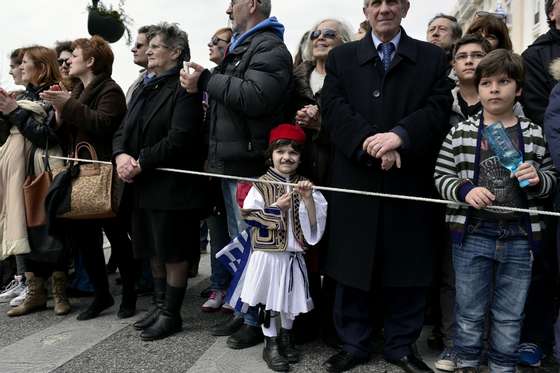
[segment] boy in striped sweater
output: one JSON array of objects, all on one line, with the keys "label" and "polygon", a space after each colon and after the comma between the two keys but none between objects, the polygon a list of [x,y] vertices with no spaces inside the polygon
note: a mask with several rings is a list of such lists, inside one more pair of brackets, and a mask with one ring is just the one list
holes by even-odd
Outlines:
[{"label": "boy in striped sweater", "polygon": [[[453,262],[456,278],[456,326],[454,346],[458,358],[456,372],[478,372],[483,344],[484,323],[487,311],[491,312],[491,331],[488,357],[490,372],[515,372],[524,306],[531,278],[532,251],[539,249],[544,223],[539,215],[488,209],[491,205],[535,210],[542,209],[541,203],[552,191],[556,183],[556,176],[541,128],[524,118],[515,116],[513,107],[521,92],[524,72],[521,57],[505,50],[495,50],[487,55],[477,66],[475,80],[483,109],[481,113],[455,125],[448,134],[439,153],[434,176],[437,189],[445,199],[467,203],[469,207],[456,205],[448,207],[446,215],[453,241]],[[523,155],[523,162],[513,174],[500,164],[498,157],[492,150],[486,137],[485,127],[497,122],[502,122],[510,139]],[[523,189],[519,183],[528,180],[529,186]]]}]

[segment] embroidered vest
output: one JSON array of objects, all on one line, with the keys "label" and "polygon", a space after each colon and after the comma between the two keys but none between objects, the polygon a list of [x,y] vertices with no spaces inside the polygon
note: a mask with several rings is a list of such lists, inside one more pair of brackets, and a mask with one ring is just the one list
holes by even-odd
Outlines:
[{"label": "embroidered vest", "polygon": [[[287,250],[288,224],[288,216],[277,207],[271,207],[279,198],[286,193],[287,186],[276,184],[271,184],[263,182],[258,182],[253,185],[260,193],[264,200],[265,209],[242,209],[242,216],[250,226],[254,227],[252,234],[253,249],[259,251],[282,252]],[[292,229],[295,238],[304,249],[307,249],[301,228],[299,217],[299,207],[302,199],[298,193],[292,193],[291,200],[291,205],[288,211],[291,215]],[[263,180],[297,183],[306,179],[298,175],[294,175],[288,180],[278,174],[270,168],[267,173],[258,179]]]}]

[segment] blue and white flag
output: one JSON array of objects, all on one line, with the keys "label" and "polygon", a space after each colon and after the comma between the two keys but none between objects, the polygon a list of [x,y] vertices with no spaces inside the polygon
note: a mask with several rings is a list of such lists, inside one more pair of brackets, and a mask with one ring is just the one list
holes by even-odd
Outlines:
[{"label": "blue and white flag", "polygon": [[228,269],[233,276],[226,294],[225,301],[233,307],[238,312],[246,313],[249,306],[241,301],[241,293],[245,277],[246,267],[252,251],[251,238],[251,230],[254,228],[248,228],[241,233],[236,237],[232,241],[216,254],[218,261]]}]

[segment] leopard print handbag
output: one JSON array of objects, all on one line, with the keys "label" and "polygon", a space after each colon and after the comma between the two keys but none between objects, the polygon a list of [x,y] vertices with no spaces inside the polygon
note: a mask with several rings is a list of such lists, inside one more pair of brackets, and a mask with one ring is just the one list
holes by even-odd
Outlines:
[{"label": "leopard print handbag", "polygon": [[[77,177],[73,179],[71,188],[70,203],[70,211],[58,217],[78,220],[111,218],[116,216],[122,195],[123,186],[113,169],[113,165],[93,163],[87,163],[77,164],[75,163],[69,167],[78,167],[79,171]],[[92,145],[86,142],[81,142],[76,145],[75,152],[76,156],[81,153],[88,152],[91,160],[98,160],[97,155],[95,150]]]}]

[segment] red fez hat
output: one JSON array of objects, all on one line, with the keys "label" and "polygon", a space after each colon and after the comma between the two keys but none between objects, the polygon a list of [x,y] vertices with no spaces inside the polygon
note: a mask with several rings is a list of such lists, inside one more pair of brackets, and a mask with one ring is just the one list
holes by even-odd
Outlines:
[{"label": "red fez hat", "polygon": [[277,140],[291,140],[297,143],[304,144],[306,139],[305,132],[298,126],[291,124],[281,124],[271,130],[269,140],[269,144],[271,144]]}]

